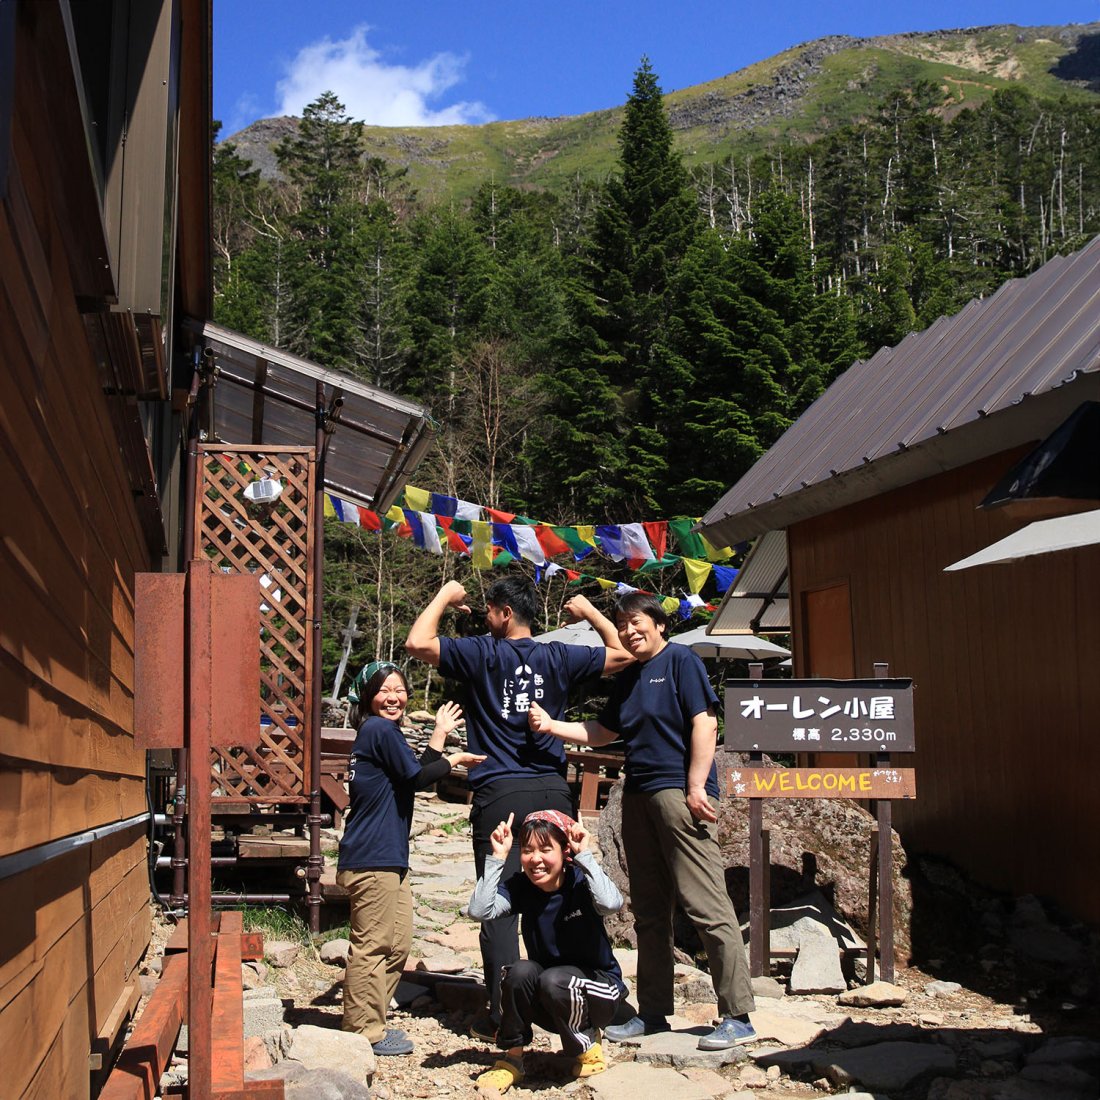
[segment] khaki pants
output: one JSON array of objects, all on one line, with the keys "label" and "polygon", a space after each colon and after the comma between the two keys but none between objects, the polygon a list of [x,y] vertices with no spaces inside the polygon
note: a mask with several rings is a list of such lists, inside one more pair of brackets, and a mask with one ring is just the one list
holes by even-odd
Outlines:
[{"label": "khaki pants", "polygon": [[705,948],[721,1016],[737,1016],[755,1008],[743,938],[726,888],[716,825],[693,820],[683,790],[668,789],[655,792],[625,792],[622,804],[622,833],[629,875],[631,901],[638,947],[637,990],[640,1014],[665,1017],[673,1012],[674,955],[673,950],[673,904],[678,901],[698,932]]},{"label": "khaki pants", "polygon": [[411,949],[412,939],[412,898],[408,875],[392,871],[338,871],[337,883],[348,891],[351,911],[351,944],[344,982],[342,1030],[362,1034],[373,1043],[384,1038],[387,1012]]}]

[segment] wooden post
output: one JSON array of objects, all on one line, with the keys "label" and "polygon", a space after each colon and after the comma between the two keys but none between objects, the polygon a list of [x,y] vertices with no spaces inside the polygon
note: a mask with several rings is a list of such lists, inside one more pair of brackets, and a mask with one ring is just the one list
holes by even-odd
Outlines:
[{"label": "wooden post", "polygon": [[[878,831],[879,923],[880,974],[883,981],[892,983],[894,979],[893,894],[892,867],[892,802],[888,799],[879,799],[876,808]],[[877,661],[874,665],[874,676],[878,679],[885,679],[889,675],[887,663]],[[876,767],[890,767],[890,753],[876,753]]]},{"label": "wooden post", "polygon": [[867,960],[866,985],[874,982],[877,936],[876,928],[877,914],[877,897],[878,849],[879,835],[877,823],[871,829],[869,850],[868,881]]},{"label": "wooden post", "polygon": [[[765,975],[770,968],[769,947],[765,931],[765,911],[770,901],[765,895],[764,842],[762,820],[763,799],[752,798],[749,808],[750,846],[750,940],[749,948],[750,976],[756,977]],[[763,678],[763,662],[751,662],[749,666],[749,680]],[[759,752],[749,752],[750,764],[757,766],[762,763],[763,755]]]}]

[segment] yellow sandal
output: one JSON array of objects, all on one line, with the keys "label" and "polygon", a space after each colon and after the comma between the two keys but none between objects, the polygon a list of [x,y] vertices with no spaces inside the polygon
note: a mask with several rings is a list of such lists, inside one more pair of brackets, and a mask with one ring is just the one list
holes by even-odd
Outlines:
[{"label": "yellow sandal", "polygon": [[521,1067],[505,1059],[500,1059],[494,1064],[493,1068],[480,1074],[476,1080],[477,1088],[493,1088],[502,1094],[524,1078],[524,1072]]},{"label": "yellow sandal", "polygon": [[578,1055],[571,1072],[574,1078],[581,1078],[591,1076],[607,1070],[607,1064],[604,1058],[601,1043],[597,1040],[585,1051]]}]

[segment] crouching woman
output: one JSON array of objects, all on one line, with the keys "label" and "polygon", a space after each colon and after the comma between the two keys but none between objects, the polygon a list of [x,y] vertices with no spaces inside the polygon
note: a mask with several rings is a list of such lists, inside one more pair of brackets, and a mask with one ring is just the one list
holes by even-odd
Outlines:
[{"label": "crouching woman", "polygon": [[427,747],[418,759],[399,728],[408,702],[408,686],[403,673],[390,662],[370,662],[356,678],[348,697],[356,710],[354,721],[360,723],[352,752],[349,782],[350,806],[339,850],[337,883],[348,891],[351,911],[351,944],[344,982],[342,1030],[366,1035],[377,1055],[406,1055],[414,1051],[413,1043],[402,1030],[386,1028],[386,1013],[411,949],[413,920],[409,870],[409,841],[415,792],[446,776],[454,766],[474,767],[486,757],[465,752],[442,755],[445,739],[461,720],[461,710],[454,702],[441,705]]},{"label": "crouching woman", "polygon": [[477,1085],[504,1091],[523,1078],[524,1048],[531,1043],[533,1023],[560,1035],[564,1054],[575,1056],[572,1076],[585,1077],[605,1070],[600,1031],[615,1019],[627,992],[601,917],[619,910],[624,902],[621,894],[599,866],[589,848],[590,836],[583,826],[558,810],[539,810],[527,815],[518,831],[521,870],[502,882],[501,873],[513,843],[513,814],[491,833],[492,855],[487,858],[469,906],[470,917],[484,921],[515,913],[521,917],[522,936],[528,957],[505,968],[502,981],[501,1020],[496,1043],[505,1053],[492,1069],[478,1076]]}]

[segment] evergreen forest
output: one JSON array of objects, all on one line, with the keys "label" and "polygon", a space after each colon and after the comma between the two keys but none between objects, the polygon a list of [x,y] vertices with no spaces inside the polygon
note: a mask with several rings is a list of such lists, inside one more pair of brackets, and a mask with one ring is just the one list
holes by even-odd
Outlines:
[{"label": "evergreen forest", "polygon": [[[295,133],[276,148],[281,179],[268,182],[226,141],[214,150],[215,319],[226,326],[428,405],[439,426],[433,451],[416,475],[418,486],[555,524],[608,523],[700,515],[766,451],[790,423],[847,367],[1083,243],[1100,230],[1100,102],[1038,99],[1022,87],[999,90],[982,105],[951,115],[933,83],[896,88],[867,118],[811,142],[775,144],[759,152],[686,167],[676,149],[657,75],[644,58],[635,74],[619,132],[617,167],[601,178],[575,178],[558,191],[509,188],[486,178],[471,201],[422,202],[404,171],[362,152],[362,128],[328,92],[307,107]],[[398,654],[410,619],[448,573],[473,584],[468,563],[421,553],[403,541],[330,522],[327,539],[326,695],[350,608],[363,606],[353,660]],[[562,589],[547,597],[553,627]]]}]

